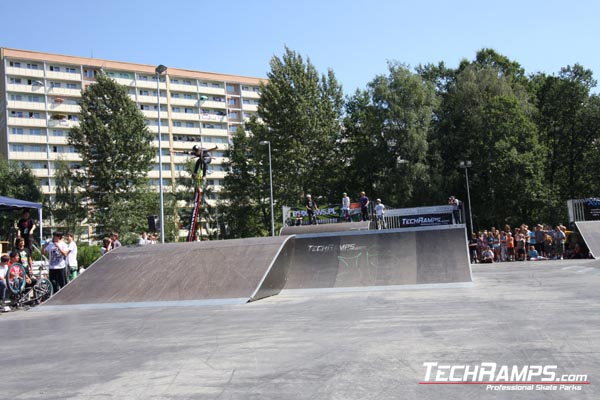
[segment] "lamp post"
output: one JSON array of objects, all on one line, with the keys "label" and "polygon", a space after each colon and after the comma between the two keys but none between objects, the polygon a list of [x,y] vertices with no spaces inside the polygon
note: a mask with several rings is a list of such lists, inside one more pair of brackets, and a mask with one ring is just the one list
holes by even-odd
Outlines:
[{"label": "lamp post", "polygon": [[469,217],[471,234],[475,233],[474,232],[473,227],[473,223],[471,207],[470,194],[469,184],[468,173],[468,168],[472,168],[472,162],[470,161],[460,161],[459,166],[465,170],[466,185],[467,191],[467,196],[469,211]]},{"label": "lamp post", "polygon": [[275,236],[274,221],[274,213],[273,190],[272,170],[271,155],[271,146],[270,141],[264,140],[266,141],[259,141],[260,145],[268,145],[269,166],[270,184],[270,195],[271,217],[271,232],[273,237]]},{"label": "lamp post", "polygon": [[164,209],[163,186],[162,156],[162,145],[161,124],[160,107],[161,109],[160,100],[160,75],[167,71],[167,67],[161,64],[157,66],[155,70],[157,79],[157,83],[158,123],[158,132],[159,154],[159,186],[160,208],[160,231],[161,243],[164,244]]}]

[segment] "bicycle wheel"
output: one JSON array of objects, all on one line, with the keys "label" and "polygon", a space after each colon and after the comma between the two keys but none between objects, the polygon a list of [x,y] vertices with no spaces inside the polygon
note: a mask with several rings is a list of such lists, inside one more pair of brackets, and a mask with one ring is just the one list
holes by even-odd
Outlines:
[{"label": "bicycle wheel", "polygon": [[53,294],[53,288],[52,283],[47,279],[43,278],[39,280],[35,286],[34,291],[35,301],[44,302],[50,298]]},{"label": "bicycle wheel", "polygon": [[[18,295],[24,290],[26,283],[25,277],[26,273],[24,266],[18,263],[13,263],[9,268],[6,277],[7,289],[13,294]],[[20,269],[20,272],[16,272],[15,269]]]}]

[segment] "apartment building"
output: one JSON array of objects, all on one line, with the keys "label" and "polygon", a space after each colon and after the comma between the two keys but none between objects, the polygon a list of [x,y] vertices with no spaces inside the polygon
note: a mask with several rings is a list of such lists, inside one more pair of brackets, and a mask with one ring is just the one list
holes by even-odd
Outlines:
[{"label": "apartment building", "polygon": [[[148,175],[152,186],[159,188],[159,139],[162,150],[163,182],[166,191],[177,178],[185,175],[184,166],[189,157],[182,155],[173,155],[171,151],[189,150],[201,141],[205,147],[217,147],[207,175],[207,184],[213,188],[213,194],[207,201],[214,202],[218,199],[224,176],[224,151],[228,148],[232,134],[257,111],[260,78],[247,77],[187,70],[168,67],[162,74],[156,74],[157,66],[61,55],[5,48],[0,48],[0,156],[8,160],[20,162],[28,166],[39,180],[44,194],[55,193],[54,181],[55,163],[57,159],[67,160],[72,168],[79,168],[81,158],[67,142],[68,130],[78,123],[79,107],[77,103],[83,89],[95,82],[95,78],[101,70],[120,84],[125,85],[131,98],[144,115],[150,131],[156,134],[154,145],[157,149],[153,167]],[[158,137],[159,113],[161,137]]]}]

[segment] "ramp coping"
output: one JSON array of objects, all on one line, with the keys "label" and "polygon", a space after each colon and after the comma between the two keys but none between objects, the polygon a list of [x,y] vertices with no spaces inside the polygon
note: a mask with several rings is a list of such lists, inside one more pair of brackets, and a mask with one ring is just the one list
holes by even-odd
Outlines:
[{"label": "ramp coping", "polygon": [[117,309],[137,308],[179,307],[200,306],[238,305],[245,304],[248,300],[245,298],[225,298],[223,299],[186,300],[176,301],[159,301],[137,302],[102,303],[62,305],[42,305],[31,310],[37,312],[52,311],[77,310]]}]

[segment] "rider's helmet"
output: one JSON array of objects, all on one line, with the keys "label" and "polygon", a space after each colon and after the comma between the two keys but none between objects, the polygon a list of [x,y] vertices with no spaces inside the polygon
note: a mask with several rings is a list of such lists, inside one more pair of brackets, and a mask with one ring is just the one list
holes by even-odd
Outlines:
[{"label": "rider's helmet", "polygon": [[195,153],[198,151],[199,147],[198,145],[194,145],[192,148],[192,151]]}]

